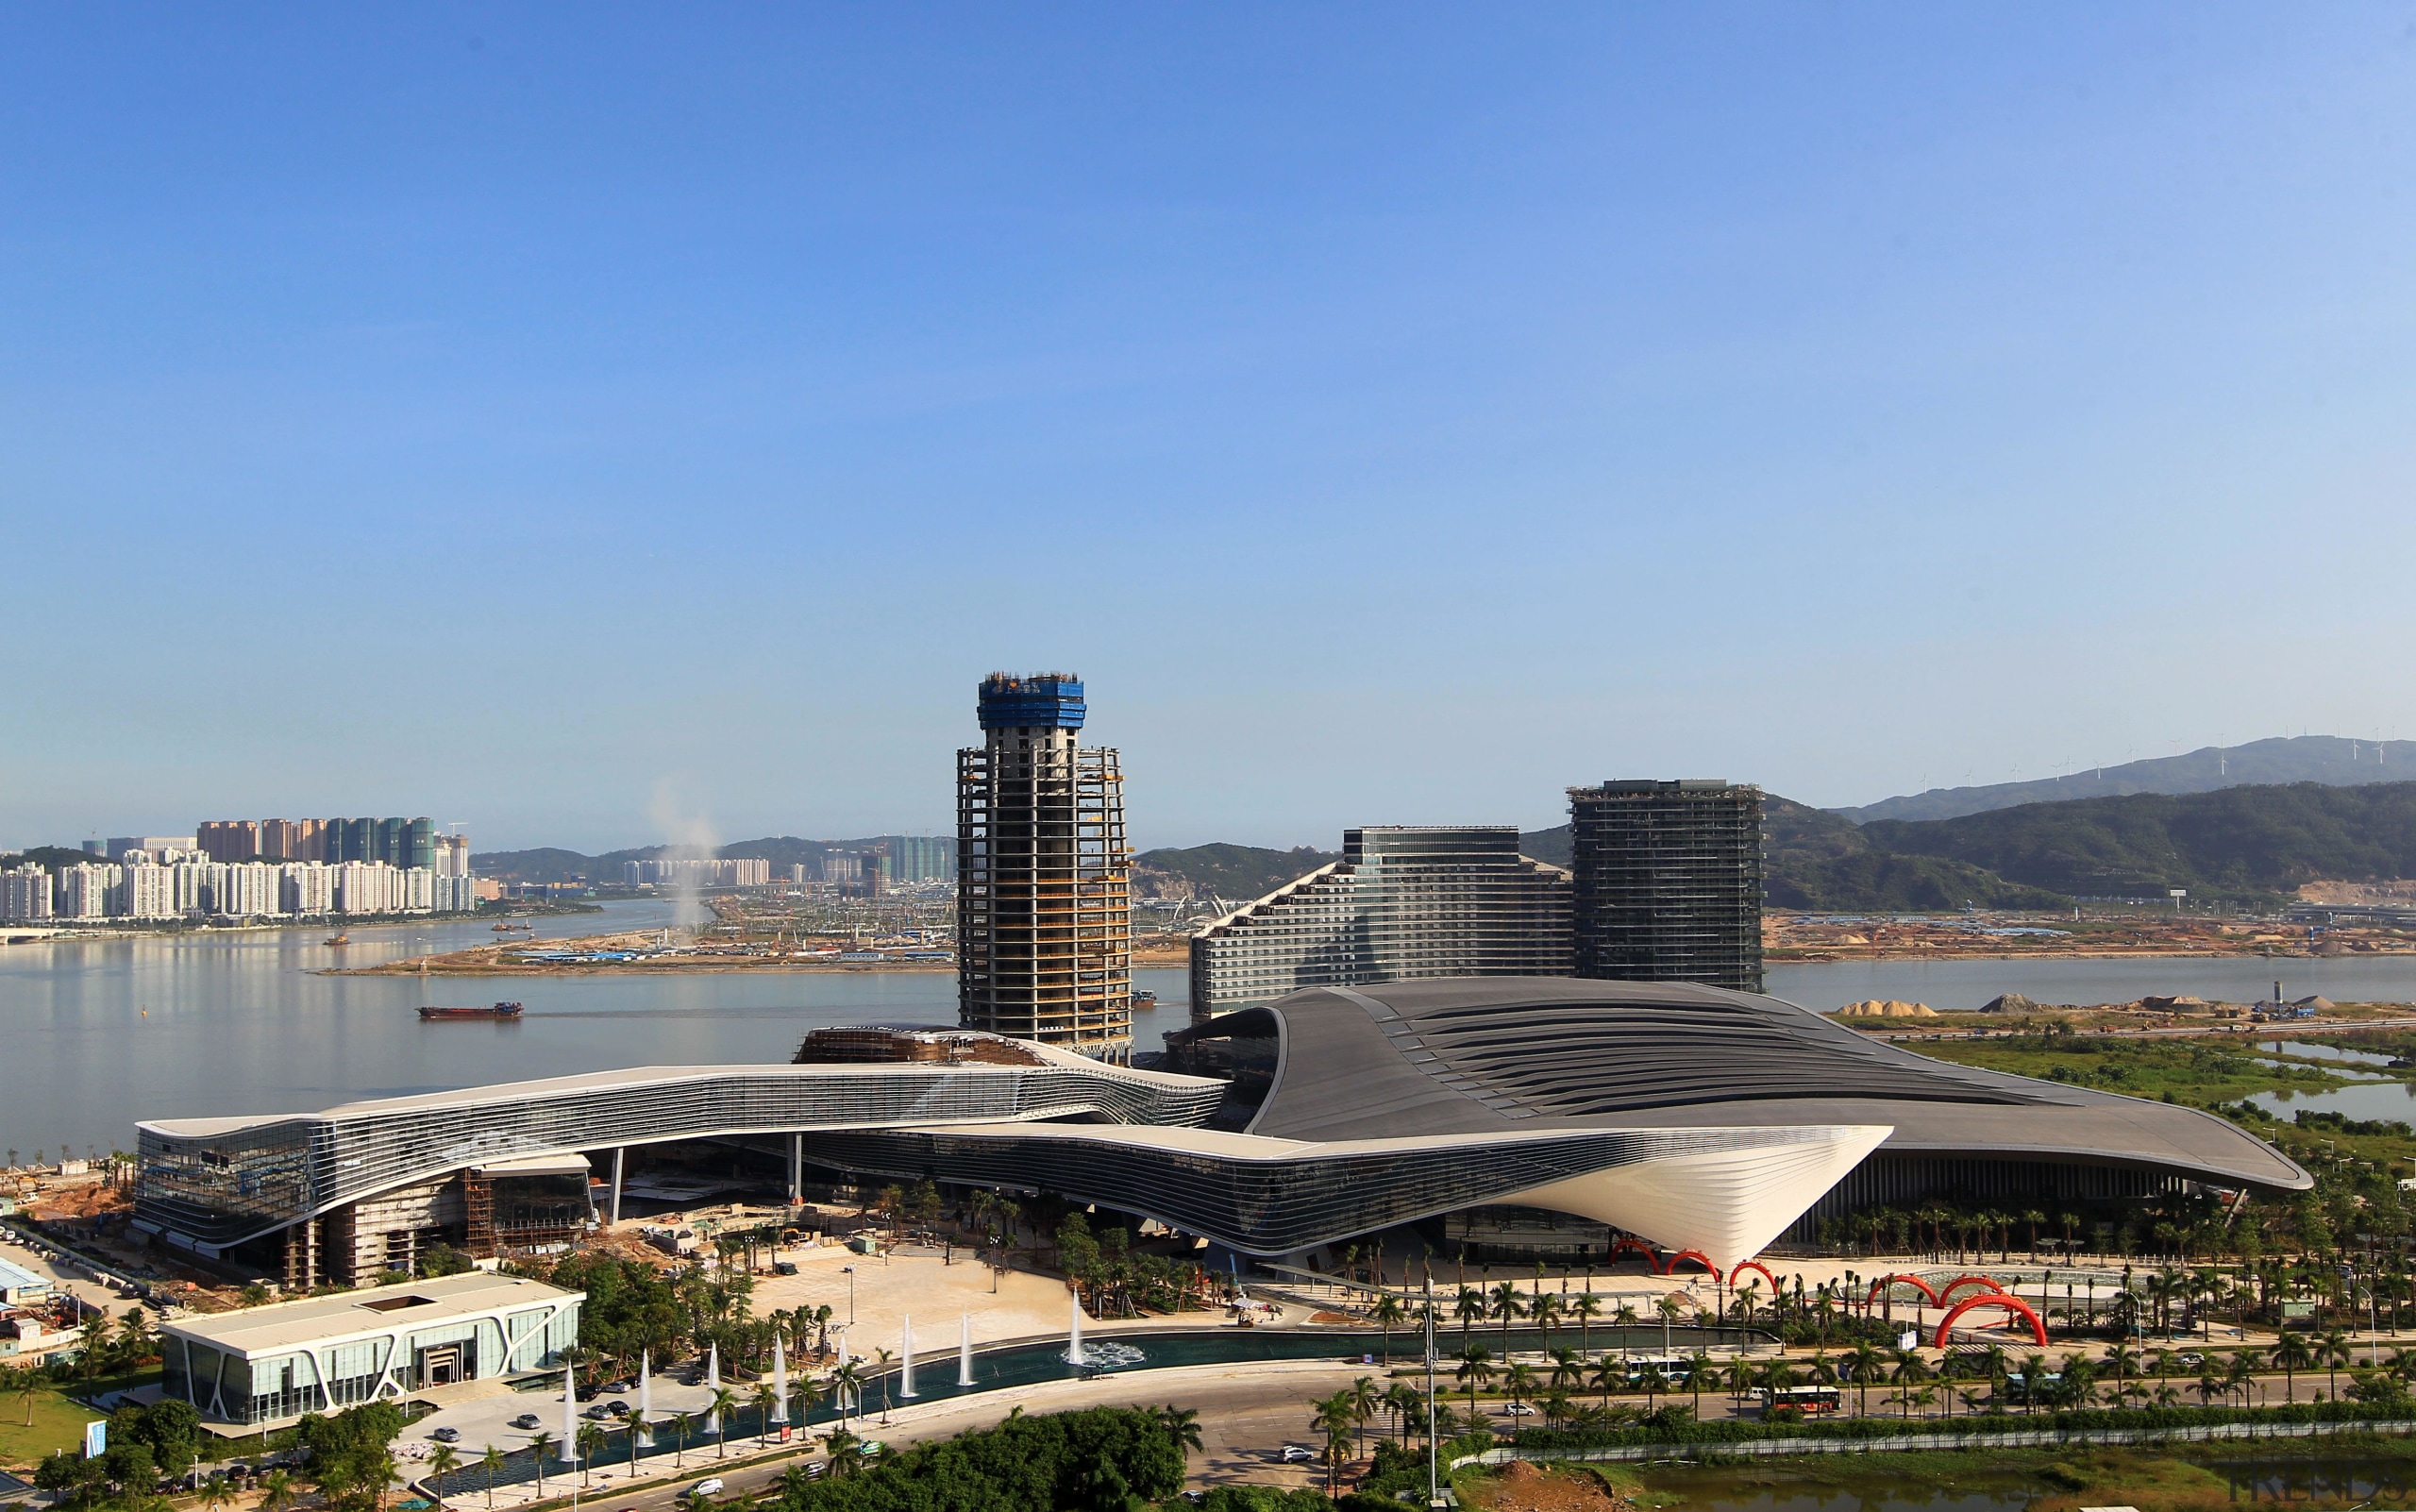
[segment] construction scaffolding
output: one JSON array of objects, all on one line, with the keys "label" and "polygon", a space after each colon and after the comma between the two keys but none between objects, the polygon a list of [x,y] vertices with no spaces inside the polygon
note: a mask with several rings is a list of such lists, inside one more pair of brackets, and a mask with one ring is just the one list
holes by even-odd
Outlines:
[{"label": "construction scaffolding", "polygon": [[1719,781],[1609,781],[1598,788],[1571,788],[1573,909],[1576,975],[1600,980],[1691,983],[1757,994],[1763,983],[1761,790]]},{"label": "construction scaffolding", "polygon": [[1082,685],[1064,674],[1018,680],[998,674],[982,684],[985,745],[958,752],[960,1022],[964,1027],[1048,1043],[1116,1063],[1129,1061],[1132,1047],[1130,891],[1120,767],[1116,750],[1081,748]]}]

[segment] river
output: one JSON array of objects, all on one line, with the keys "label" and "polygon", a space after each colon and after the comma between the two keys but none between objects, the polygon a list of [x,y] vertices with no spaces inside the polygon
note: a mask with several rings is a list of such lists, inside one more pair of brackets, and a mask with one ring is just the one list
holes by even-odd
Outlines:
[{"label": "river", "polygon": [[[448,978],[319,976],[330,965],[363,966],[492,941],[485,923],[354,927],[346,949],[327,947],[325,929],[260,930],[0,947],[0,1144],[21,1155],[130,1148],[135,1119],[310,1111],[363,1098],[652,1064],[785,1061],[806,1029],[865,1020],[952,1023],[955,982],[948,972],[814,972]],[[2319,992],[2340,1000],[2416,1000],[2416,960],[2249,960],[1845,962],[1772,967],[1770,991],[1819,1010],[1874,996],[1970,1009],[2006,990],[2049,1002],[2113,1001],[2156,992],[2255,1000],[2280,975],[2290,994]],[[539,938],[656,927],[669,922],[669,902],[638,899],[536,921]],[[1136,1015],[1136,1040],[1146,1050],[1188,1019],[1187,974],[1166,967],[1135,971],[1136,983],[1159,993],[1158,1007]],[[503,996],[527,1003],[520,1023],[424,1023],[414,1011],[423,1000],[476,1004]]]}]

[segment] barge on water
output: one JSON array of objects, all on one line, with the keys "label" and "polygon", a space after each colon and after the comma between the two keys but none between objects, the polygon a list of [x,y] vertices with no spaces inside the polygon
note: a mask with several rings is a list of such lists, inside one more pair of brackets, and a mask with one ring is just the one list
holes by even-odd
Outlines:
[{"label": "barge on water", "polygon": [[436,1021],[464,1019],[486,1020],[515,1020],[523,1014],[523,1004],[518,1001],[500,1001],[487,1007],[474,1007],[422,1005],[418,1011],[422,1019]]}]

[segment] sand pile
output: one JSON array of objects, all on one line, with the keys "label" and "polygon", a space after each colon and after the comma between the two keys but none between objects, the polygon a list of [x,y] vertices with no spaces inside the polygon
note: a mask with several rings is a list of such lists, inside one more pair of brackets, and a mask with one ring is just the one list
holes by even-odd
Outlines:
[{"label": "sand pile", "polygon": [[1889,1000],[1868,1000],[1846,1005],[1835,1012],[1837,1017],[1854,1017],[1909,1018],[1937,1016],[1936,1012],[1925,1004]]}]

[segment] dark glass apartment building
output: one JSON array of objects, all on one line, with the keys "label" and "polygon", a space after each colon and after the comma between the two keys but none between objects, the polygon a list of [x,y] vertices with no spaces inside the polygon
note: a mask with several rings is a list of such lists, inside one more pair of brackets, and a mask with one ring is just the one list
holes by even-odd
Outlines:
[{"label": "dark glass apartment building", "polygon": [[1569,790],[1571,809],[1575,974],[1581,978],[1644,983],[1685,982],[1758,994],[1763,983],[1761,790],[1719,780],[1630,780]]}]

